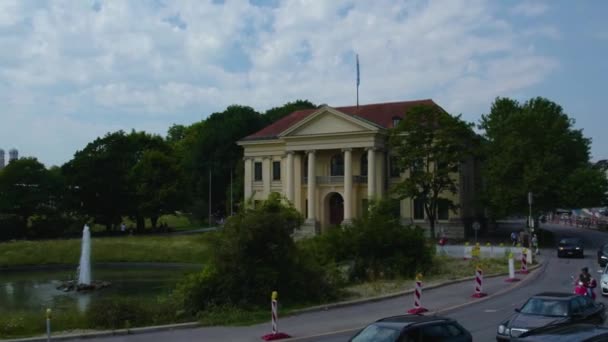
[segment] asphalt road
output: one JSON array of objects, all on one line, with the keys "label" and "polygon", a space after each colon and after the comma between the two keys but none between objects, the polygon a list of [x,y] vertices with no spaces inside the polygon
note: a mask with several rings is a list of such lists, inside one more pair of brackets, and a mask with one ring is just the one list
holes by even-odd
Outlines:
[{"label": "asphalt road", "polygon": [[[541,253],[545,265],[537,276],[534,281],[507,293],[482,302],[469,305],[443,314],[458,321],[473,334],[474,341],[495,341],[496,330],[499,323],[513,313],[515,308],[519,307],[531,296],[539,292],[550,291],[569,292],[573,291],[571,276],[577,276],[583,266],[587,266],[598,282],[601,275],[596,254],[597,248],[602,244],[608,242],[608,233],[586,230],[555,225],[543,225],[543,229],[552,230],[556,236],[579,236],[585,241],[585,259],[557,258],[555,249],[544,249]],[[341,342],[347,341],[356,331],[349,331],[297,340],[302,341]],[[608,297],[602,297],[597,289],[596,293],[598,300],[608,305]]]}]

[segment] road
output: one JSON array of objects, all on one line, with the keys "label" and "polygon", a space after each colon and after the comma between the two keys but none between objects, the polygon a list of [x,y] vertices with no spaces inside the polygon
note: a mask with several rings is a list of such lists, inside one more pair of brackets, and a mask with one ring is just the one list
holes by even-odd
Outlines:
[{"label": "road", "polygon": [[[571,276],[577,276],[583,266],[587,266],[597,280],[599,287],[600,269],[597,263],[596,250],[602,244],[608,242],[608,233],[594,231],[577,228],[564,227],[557,225],[543,225],[544,229],[552,231],[557,236],[579,236],[585,241],[585,259],[573,259],[557,258],[555,249],[544,249],[541,253],[545,265],[533,282],[500,296],[478,303],[472,304],[462,308],[444,313],[443,315],[456,319],[473,334],[474,341],[490,341],[495,340],[496,330],[499,323],[513,312],[515,308],[519,307],[531,296],[542,291],[559,291],[569,292],[573,290]],[[304,339],[297,339],[301,341],[344,342],[356,331],[350,331]],[[603,298],[597,290],[598,300],[608,305],[608,298]]]}]

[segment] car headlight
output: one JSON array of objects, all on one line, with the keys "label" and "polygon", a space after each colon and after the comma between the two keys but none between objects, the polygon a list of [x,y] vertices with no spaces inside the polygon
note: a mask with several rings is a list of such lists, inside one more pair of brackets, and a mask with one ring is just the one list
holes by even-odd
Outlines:
[{"label": "car headlight", "polygon": [[563,247],[559,247],[559,250],[564,250],[564,248]]},{"label": "car headlight", "polygon": [[602,285],[608,285],[608,281],[602,281]]},{"label": "car headlight", "polygon": [[606,260],[608,260],[608,257],[607,257],[603,255],[599,258]]},{"label": "car headlight", "polygon": [[503,335],[508,335],[509,331],[509,329],[504,325],[502,324],[498,326],[498,334]]}]

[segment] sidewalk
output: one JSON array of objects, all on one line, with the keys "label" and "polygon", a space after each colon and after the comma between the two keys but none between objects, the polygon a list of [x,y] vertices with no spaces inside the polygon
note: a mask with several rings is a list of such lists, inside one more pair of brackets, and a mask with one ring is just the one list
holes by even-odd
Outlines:
[{"label": "sidewalk", "polygon": [[[279,331],[290,334],[293,338],[304,337],[360,328],[382,317],[404,314],[413,306],[413,300],[412,288],[405,294],[389,296],[382,299],[376,299],[355,305],[330,305],[287,317],[280,317],[279,311]],[[53,340],[73,339],[84,338],[89,339],[93,338],[102,341],[170,341],[174,342],[198,340],[207,341],[262,341],[261,337],[271,331],[270,321],[266,323],[243,327],[200,327],[189,329],[168,330],[151,327],[131,330],[129,335],[127,331],[106,332],[83,335],[59,336],[53,337]],[[460,307],[487,299],[524,285],[535,277],[543,266],[542,262],[529,275],[517,275],[523,280],[513,283],[505,282],[507,275],[485,278],[483,284],[483,292],[489,295],[484,298],[471,298],[474,291],[474,280],[470,279],[424,287],[421,299],[422,306],[428,309],[430,314],[436,313],[440,314]],[[26,339],[30,341],[43,341],[47,339]]]}]

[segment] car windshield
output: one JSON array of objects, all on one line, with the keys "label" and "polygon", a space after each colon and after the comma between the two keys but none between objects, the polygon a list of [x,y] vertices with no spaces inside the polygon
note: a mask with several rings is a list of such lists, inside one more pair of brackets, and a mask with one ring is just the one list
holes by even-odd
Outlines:
[{"label": "car windshield", "polygon": [[400,329],[394,328],[396,327],[382,326],[373,324],[367,327],[354,337],[351,341],[354,342],[370,342],[374,341],[383,342],[393,342],[398,340],[400,333]]},{"label": "car windshield", "polygon": [[547,316],[568,316],[567,302],[562,300],[557,300],[537,298],[531,298],[524,305],[519,312],[526,314],[540,315]]},{"label": "car windshield", "polygon": [[571,245],[578,245],[580,244],[578,239],[561,239],[559,243],[560,246]]}]

